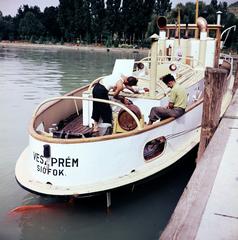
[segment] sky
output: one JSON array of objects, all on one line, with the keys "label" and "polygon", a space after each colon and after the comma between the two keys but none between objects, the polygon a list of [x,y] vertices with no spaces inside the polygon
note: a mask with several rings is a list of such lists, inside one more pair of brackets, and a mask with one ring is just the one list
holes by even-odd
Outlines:
[{"label": "sky", "polygon": [[[4,16],[8,15],[15,16],[19,7],[23,5],[35,6],[36,5],[40,7],[41,11],[43,11],[45,7],[56,6],[60,5],[59,4],[59,0],[0,0],[0,10]],[[171,0],[173,7],[177,5],[176,4],[181,2],[184,3],[189,1],[192,2],[197,2],[194,0]],[[238,0],[224,0],[229,4],[228,5],[237,1],[238,1]],[[210,3],[211,0],[203,0],[204,2],[209,3]],[[219,0],[217,1],[219,2],[220,0]],[[223,0],[221,0],[221,1],[225,1]]]},{"label": "sky", "polygon": [[4,16],[8,15],[15,16],[20,6],[26,5],[33,6],[37,5],[41,10],[42,11],[47,7],[54,6],[58,6],[59,4],[59,0],[0,0],[0,10]]}]

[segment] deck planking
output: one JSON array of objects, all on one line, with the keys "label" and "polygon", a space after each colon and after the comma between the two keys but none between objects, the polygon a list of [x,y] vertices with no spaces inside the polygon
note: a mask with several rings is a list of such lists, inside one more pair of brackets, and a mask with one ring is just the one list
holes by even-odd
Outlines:
[{"label": "deck planking", "polygon": [[83,123],[83,117],[81,113],[80,115],[78,115],[71,121],[65,126],[64,127],[62,130],[66,132],[70,131],[71,132],[76,133],[80,133],[85,134],[91,131],[91,128],[87,126],[84,126]]}]

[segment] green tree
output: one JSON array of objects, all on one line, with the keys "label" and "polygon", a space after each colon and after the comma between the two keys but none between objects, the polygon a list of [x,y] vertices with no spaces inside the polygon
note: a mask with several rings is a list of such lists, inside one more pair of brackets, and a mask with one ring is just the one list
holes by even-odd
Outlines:
[{"label": "green tree", "polygon": [[105,27],[107,30],[111,35],[112,36],[114,36],[115,32],[118,36],[118,34],[121,30],[120,27],[121,26],[120,21],[120,7],[121,1],[119,0],[108,0],[106,1],[105,18]]},{"label": "green tree", "polygon": [[121,16],[122,16],[121,21],[121,26],[123,33],[123,37],[125,38],[126,42],[131,44],[135,35],[137,25],[136,27],[137,22],[138,23],[137,19],[137,14],[139,14],[138,8],[139,9],[141,6],[138,0],[131,1],[129,0],[124,0],[123,3],[122,7],[122,11]]},{"label": "green tree", "polygon": [[76,0],[74,4],[75,4],[74,20],[75,24],[75,35],[77,39],[86,40],[87,42],[91,42],[91,24],[90,9],[90,5],[89,1],[78,1]]},{"label": "green tree", "polygon": [[38,6],[29,7],[28,5],[24,5],[20,7],[17,12],[16,19],[18,20],[18,24],[19,23],[21,19],[25,17],[25,14],[29,12],[33,13],[36,18],[40,21],[41,21],[42,15],[43,15]]},{"label": "green tree", "polygon": [[155,4],[154,11],[156,15],[160,16],[164,16],[171,10],[172,2],[171,4],[170,0],[155,0]]},{"label": "green tree", "polygon": [[45,30],[43,25],[42,24],[36,17],[32,12],[27,12],[24,17],[24,18],[20,20],[19,29],[19,31],[22,36],[26,36],[27,39],[29,39],[33,36],[39,37],[44,31]]},{"label": "green tree", "polygon": [[82,39],[86,38],[90,40],[91,30],[90,4],[90,2],[85,0],[60,0],[59,11],[59,26],[62,34],[66,40],[66,41],[70,42],[75,42],[79,37],[82,41]]},{"label": "green tree", "polygon": [[[153,12],[154,8],[155,0],[145,0],[144,2],[143,0],[142,6],[140,20],[141,32],[141,39],[143,43],[145,36],[146,38],[146,33],[150,25],[151,17],[152,15],[154,20]],[[154,33],[153,31],[152,35]]]},{"label": "green tree", "polygon": [[91,19],[92,27],[95,39],[96,39],[96,41],[102,42],[103,35],[102,37],[102,35],[105,30],[106,30],[104,26],[105,24],[105,16],[106,16],[105,12],[105,7],[104,0],[89,0],[91,4],[90,13],[91,11]]},{"label": "green tree", "polygon": [[[42,24],[43,24],[45,28],[46,34],[51,36],[52,37],[57,39],[60,40],[61,34],[58,21],[58,8],[56,7],[46,7],[44,10],[42,17]],[[42,38],[41,39],[42,41]]]},{"label": "green tree", "polygon": [[[16,39],[20,38],[19,35],[21,30],[20,29],[20,23],[23,18],[24,18],[27,13],[31,12],[34,16],[35,19],[41,23],[42,18],[42,12],[41,12],[39,7],[38,6],[30,7],[28,5],[24,5],[20,7],[19,6],[17,13],[15,18],[14,16],[13,22],[14,30],[14,34]],[[43,34],[44,34],[44,31],[40,33]],[[30,36],[27,37],[30,38]],[[41,25],[43,24],[39,24]],[[42,31],[42,28],[41,29]]]},{"label": "green tree", "polygon": [[61,33],[66,40],[67,41],[73,41],[74,37],[74,0],[60,0],[59,9],[59,19],[58,17]]},{"label": "green tree", "polygon": [[2,12],[0,10],[0,42],[3,38],[4,30],[4,24]]},{"label": "green tree", "polygon": [[6,15],[3,19],[4,25],[4,33],[3,37],[6,41],[7,40],[13,41],[15,39],[14,28],[13,19],[9,14],[7,17]]}]

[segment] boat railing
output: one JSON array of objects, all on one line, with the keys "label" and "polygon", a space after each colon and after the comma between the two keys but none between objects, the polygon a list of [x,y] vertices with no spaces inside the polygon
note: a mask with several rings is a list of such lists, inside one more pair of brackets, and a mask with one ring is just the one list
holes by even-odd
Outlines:
[{"label": "boat railing", "polygon": [[221,53],[220,56],[221,59],[225,59],[226,60],[232,64],[233,64],[233,57],[232,56],[227,54]]},{"label": "boat railing", "polygon": [[227,79],[230,79],[232,75],[233,71],[233,58],[232,56],[227,54],[221,53],[220,55],[220,59],[222,59],[226,61],[230,64],[230,69],[226,69],[229,70],[229,75],[228,73]]},{"label": "boat railing", "polygon": [[220,59],[223,59],[227,61],[231,64],[232,67],[233,65],[233,57],[231,55],[222,53],[220,55]]},{"label": "boat railing", "polygon": [[191,72],[184,75],[177,79],[177,80],[181,85],[182,83],[184,87],[188,87],[192,85],[200,80],[204,78],[204,70],[199,68],[197,69],[193,69],[195,70]]},{"label": "boat railing", "polygon": [[198,71],[192,70],[194,71],[189,71],[182,73],[184,74],[179,74],[179,75],[176,80],[177,81],[181,84],[183,84],[189,80],[190,81],[193,76],[195,76],[197,72]]},{"label": "boat railing", "polygon": [[[178,57],[176,56],[158,56],[158,64],[168,64],[173,62],[177,62],[176,63],[178,70],[177,69],[178,78],[182,78],[181,82],[183,82],[188,78],[193,75],[194,67],[190,65],[182,63],[181,61],[178,61]],[[106,76],[102,76],[96,79],[91,82],[88,88],[88,92],[91,92],[92,89],[95,84],[105,77]],[[138,63],[140,62],[150,64],[151,57],[146,57],[134,63]],[[191,57],[180,57],[179,59],[183,60],[196,61],[198,65],[199,63],[199,61]],[[137,77],[141,80],[148,81],[149,79],[150,78]]]},{"label": "boat railing", "polygon": [[[192,68],[196,66],[202,65],[202,64],[199,60],[194,58],[191,56],[182,57],[178,56],[157,56],[158,62],[158,64],[162,64],[167,63],[176,62],[177,65],[182,66],[190,67]],[[136,63],[141,62],[150,63],[151,61],[151,57],[149,56],[146,57],[141,59],[142,60],[136,61]],[[184,63],[182,62],[186,62],[186,64]]]},{"label": "boat railing", "polygon": [[83,101],[89,101],[96,102],[105,103],[119,107],[127,112],[133,118],[137,125],[137,130],[141,130],[143,128],[142,125],[137,117],[129,108],[124,105],[120,103],[108,100],[100,99],[96,98],[92,98],[75,96],[62,96],[60,97],[56,97],[48,99],[44,101],[40,104],[38,105],[33,114],[33,118],[35,118],[37,117],[39,112],[43,105],[47,104],[51,102],[55,102],[61,100],[59,101],[66,100],[72,100],[74,103],[76,111],[76,112],[79,116],[79,111],[77,103],[78,100]]},{"label": "boat railing", "polygon": [[100,77],[96,79],[91,82],[88,88],[88,91],[91,91],[92,87],[102,79],[105,77],[103,76]]}]

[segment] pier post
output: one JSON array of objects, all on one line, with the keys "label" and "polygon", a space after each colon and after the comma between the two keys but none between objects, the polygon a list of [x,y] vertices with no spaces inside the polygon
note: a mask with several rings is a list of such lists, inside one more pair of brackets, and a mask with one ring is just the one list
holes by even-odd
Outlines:
[{"label": "pier post", "polygon": [[234,83],[232,91],[233,96],[238,88],[238,61],[236,64],[236,72],[235,76]]},{"label": "pier post", "polygon": [[210,141],[218,125],[220,118],[221,106],[224,93],[226,86],[225,82],[226,80],[226,76],[227,72],[223,69],[213,68],[207,67],[205,73],[205,82],[203,111],[201,128],[201,134],[199,147],[197,160],[198,162]]}]

